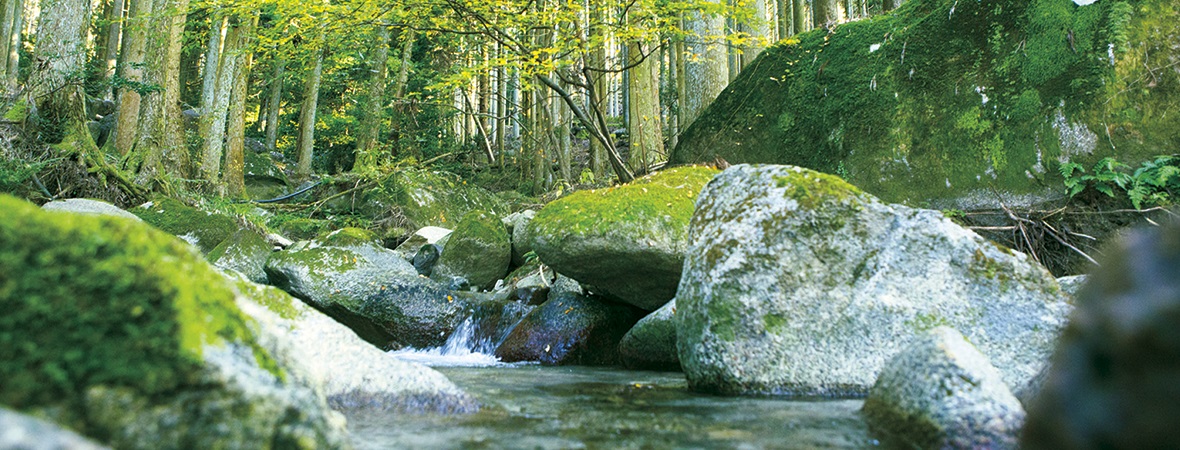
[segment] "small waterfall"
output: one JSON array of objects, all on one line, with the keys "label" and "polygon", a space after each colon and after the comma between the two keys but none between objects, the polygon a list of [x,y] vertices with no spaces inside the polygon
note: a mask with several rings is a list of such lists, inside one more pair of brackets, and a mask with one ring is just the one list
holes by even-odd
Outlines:
[{"label": "small waterfall", "polygon": [[492,366],[500,364],[499,358],[494,355],[496,347],[532,308],[517,302],[511,302],[506,305],[479,307],[461,323],[448,338],[442,346],[424,349],[407,348],[389,352],[397,358],[430,366],[479,367]]}]

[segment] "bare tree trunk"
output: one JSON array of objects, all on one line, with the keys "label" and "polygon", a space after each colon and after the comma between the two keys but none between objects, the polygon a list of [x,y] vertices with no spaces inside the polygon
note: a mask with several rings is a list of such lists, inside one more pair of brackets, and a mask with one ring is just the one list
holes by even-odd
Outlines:
[{"label": "bare tree trunk", "polygon": [[559,171],[562,178],[568,182],[573,181],[573,177],[571,164],[572,156],[572,144],[570,136],[570,124],[572,115],[568,107],[562,102],[557,101],[553,102],[553,118],[556,126],[552,128],[555,136],[554,145],[558,161]]},{"label": "bare tree trunk", "polygon": [[898,8],[903,4],[903,0],[883,0],[883,11],[891,11]]},{"label": "bare tree trunk", "polygon": [[803,33],[814,28],[812,20],[811,7],[811,0],[791,0],[794,20],[795,34]]},{"label": "bare tree trunk", "polygon": [[[148,13],[152,7],[153,0],[130,0],[126,33],[122,35],[123,45],[122,60],[117,66],[120,77],[131,83],[143,82],[143,64],[146,42],[144,29]],[[135,90],[123,85],[118,92],[118,104],[115,131],[114,145],[119,153],[125,155],[131,151],[136,139],[140,109],[141,95]]]},{"label": "bare tree trunk", "polygon": [[280,56],[276,52],[272,77],[269,86],[269,94],[267,103],[265,137],[265,146],[269,151],[274,151],[276,147],[277,137],[277,132],[283,87],[285,67],[287,62]]},{"label": "bare tree trunk", "polygon": [[628,44],[628,65],[633,67],[628,71],[629,97],[629,105],[628,126],[630,138],[630,147],[629,166],[637,174],[646,173],[650,167],[663,159],[663,143],[660,117],[658,55],[654,54],[655,48],[651,43],[634,41]]},{"label": "bare tree trunk", "polygon": [[[37,30],[37,44],[33,56],[40,62],[30,76],[30,84],[38,115],[48,120],[44,121],[56,128],[53,132],[61,133],[60,141],[91,140],[84,126],[84,95],[80,85],[70,81],[68,77],[84,69],[86,62],[86,39],[90,18],[89,0],[41,0],[42,15]],[[83,136],[70,136],[73,134],[86,134]]]},{"label": "bare tree trunk", "polygon": [[213,14],[210,24],[209,37],[205,55],[200,110],[202,114],[202,122],[214,103],[217,94],[220,70],[222,58],[221,54],[229,27],[229,17],[223,13],[218,11]]},{"label": "bare tree trunk", "polygon": [[19,70],[20,50],[22,39],[24,7],[24,1],[20,0],[15,0],[14,10],[12,18],[12,27],[9,35],[2,37],[8,40],[8,45],[6,73],[5,81],[9,86],[14,86],[18,83]]},{"label": "bare tree trunk", "polygon": [[[123,0],[112,0],[110,11],[107,18],[109,22],[107,31],[106,46],[104,56],[104,77],[110,77],[115,74],[116,67],[121,38],[125,1]],[[111,100],[113,95],[113,91],[108,89],[104,94],[104,98]]]},{"label": "bare tree trunk", "polygon": [[[236,56],[241,50],[238,45],[243,44],[243,25],[237,17],[225,37],[224,49],[218,52],[220,57],[217,61],[206,61],[206,72],[216,73],[214,89],[210,92],[209,103],[202,105],[199,134],[203,139],[199,172],[199,177],[213,187],[219,179],[225,140],[227,111],[230,103],[230,94],[236,73],[235,65],[237,61]],[[216,192],[214,188],[208,192]]]},{"label": "bare tree trunk", "polygon": [[188,178],[192,169],[191,160],[186,146],[179,101],[180,93],[179,71],[183,30],[189,0],[158,0],[152,4],[149,22],[143,31],[145,40],[153,44],[146,47],[144,59],[144,82],[159,86],[160,90],[147,95],[142,98],[136,143],[136,152],[143,152],[143,162],[139,171],[138,180],[141,185],[163,181],[165,175]]},{"label": "bare tree trunk", "polygon": [[[597,69],[605,69],[607,65],[606,42],[606,29],[604,7],[592,0],[590,14],[590,29],[591,39],[603,43],[594,47],[589,55],[588,66]],[[588,80],[597,96],[588,95],[588,110],[602,110],[607,106],[601,96],[607,92],[608,86],[605,72],[590,72],[590,79]],[[605,178],[607,169],[607,156],[604,144],[595,139],[590,138],[590,167],[596,179]]]},{"label": "bare tree trunk", "polygon": [[252,46],[258,15],[256,11],[252,18],[245,23],[240,37],[241,42],[237,45],[238,51],[235,56],[234,73],[228,112],[227,139],[223,180],[226,195],[237,198],[245,197],[244,174],[245,114],[250,71],[253,60]]},{"label": "bare tree trunk", "polygon": [[694,56],[695,60],[686,61],[684,70],[685,84],[688,88],[684,94],[682,108],[682,126],[688,128],[692,123],[726,86],[729,80],[728,65],[728,52],[724,41],[725,21],[721,16],[705,16],[698,11],[691,13],[685,20],[686,29],[691,33],[686,44],[686,53]]},{"label": "bare tree trunk", "polygon": [[763,51],[771,40],[772,36],[773,16],[769,14],[770,6],[768,2],[773,0],[754,0],[752,5],[754,10],[754,17],[751,22],[744,25],[743,28],[749,32],[751,40],[749,44],[743,47],[742,51],[740,68],[744,69]]},{"label": "bare tree trunk", "polygon": [[0,78],[7,78],[7,61],[11,44],[9,38],[12,35],[13,25],[17,8],[22,8],[22,0],[4,0],[0,5],[0,38]]},{"label": "bare tree trunk", "polygon": [[299,126],[299,136],[297,142],[298,156],[296,173],[299,178],[306,179],[311,177],[313,154],[315,141],[314,132],[320,84],[322,78],[323,50],[317,51],[312,68],[306,79],[304,91],[304,97],[301,107]]},{"label": "bare tree trunk", "polygon": [[388,78],[387,62],[389,57],[389,49],[390,33],[387,25],[379,23],[376,28],[374,50],[372,56],[366,113],[360,117],[360,135],[357,142],[354,170],[361,167],[374,168],[378,162],[378,156],[375,151],[380,131],[380,127],[383,122],[385,99],[385,88]]}]

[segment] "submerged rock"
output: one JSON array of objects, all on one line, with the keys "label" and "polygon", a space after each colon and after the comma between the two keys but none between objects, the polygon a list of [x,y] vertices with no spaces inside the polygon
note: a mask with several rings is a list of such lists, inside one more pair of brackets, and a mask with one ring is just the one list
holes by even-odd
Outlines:
[{"label": "submerged rock", "polygon": [[541,260],[559,272],[585,283],[591,284],[626,302],[648,311],[657,309],[673,297],[680,279],[687,244],[686,235],[694,201],[701,188],[718,172],[706,167],[686,167],[667,170],[641,178],[627,185],[590,191],[580,191],[546,205],[531,222],[532,246]]},{"label": "submerged rock", "polygon": [[496,350],[495,355],[505,362],[536,361],[546,365],[611,365],[620,363],[617,348],[620,338],[644,315],[641,311],[629,305],[608,303],[598,299],[575,295],[565,295],[545,302],[529,313],[509,334]]},{"label": "submerged rock", "polygon": [[0,289],[0,341],[13,344],[0,346],[0,402],[24,411],[36,411],[115,448],[146,449],[213,448],[339,448],[348,446],[339,415],[330,410],[321,394],[298,375],[295,363],[258,324],[238,310],[235,288],[188,246],[171,236],[138,222],[114,218],[46,213],[29,203],[0,195]]},{"label": "submerged rock", "polygon": [[816,395],[835,396],[865,394],[885,361],[918,333],[944,324],[957,328],[1000,368],[1008,385],[1020,386],[1036,373],[1049,353],[1071,307],[1051,274],[1027,257],[992,243],[950,221],[938,212],[884,204],[833,176],[796,167],[735,165],[718,176],[702,192],[689,234],[690,245],[677,298],[678,352],[691,388],[702,391],[735,394]]},{"label": "submerged rock", "polygon": [[619,345],[619,352],[624,365],[630,368],[668,370],[680,370],[680,363],[676,345],[677,338],[675,317],[677,300],[673,299],[660,308],[641,319],[622,339]]},{"label": "submerged rock", "polygon": [[236,284],[247,300],[239,302],[243,311],[261,323],[274,328],[276,335],[289,342],[316,378],[322,379],[328,404],[337,409],[368,408],[413,413],[470,413],[479,409],[476,400],[456,386],[442,374],[422,365],[402,361],[364,341],[350,329],[277,288],[250,283],[243,280]]},{"label": "submerged rock", "polygon": [[393,252],[378,245],[371,234],[359,229],[342,229],[315,240],[298,244],[284,251],[273,254],[267,263],[266,272],[272,284],[305,301],[352,328],[364,339],[382,348],[399,348],[405,346],[424,348],[440,345],[461,319],[459,314],[463,307],[443,286],[419,275],[411,264]]},{"label": "submerged rock", "polygon": [[19,413],[0,406],[0,449],[11,450],[98,450],[107,448],[58,425]]},{"label": "submerged rock", "polygon": [[256,283],[266,284],[268,280],[264,269],[267,261],[273,250],[273,246],[267,242],[263,236],[253,230],[241,229],[232,236],[225,240],[208,254],[207,258],[214,266],[224,269],[237,271]]},{"label": "submerged rock", "polygon": [[137,221],[143,220],[137,216],[105,201],[89,199],[73,198],[74,199],[57,200],[46,203],[42,206],[43,210],[58,211],[86,214],[103,215],[126,218]]},{"label": "submerged rock", "polygon": [[1118,240],[1077,296],[1077,308],[1062,336],[1041,392],[1032,401],[1022,441],[1023,448],[1166,448],[1176,446],[1177,424],[1180,419],[1180,331],[1180,224],[1173,222],[1162,227],[1136,230]]},{"label": "submerged rock", "polygon": [[998,370],[955,329],[947,327],[938,327],[921,335],[886,363],[864,404],[864,411],[870,426],[888,436],[887,441],[895,441],[899,448],[1017,449],[1017,436],[1025,416],[1020,404],[1004,383]]},{"label": "submerged rock", "polygon": [[501,221],[490,213],[483,211],[472,211],[463,217],[448,240],[447,245],[434,268],[432,275],[439,280],[449,280],[455,278],[464,278],[474,287],[482,289],[489,287],[507,274],[511,256],[511,248],[508,235]]},{"label": "submerged rock", "polygon": [[207,254],[240,229],[236,220],[227,216],[199,210],[174,199],[168,198],[160,198],[131,209],[130,212],[158,229],[177,236],[200,249],[203,254]]}]

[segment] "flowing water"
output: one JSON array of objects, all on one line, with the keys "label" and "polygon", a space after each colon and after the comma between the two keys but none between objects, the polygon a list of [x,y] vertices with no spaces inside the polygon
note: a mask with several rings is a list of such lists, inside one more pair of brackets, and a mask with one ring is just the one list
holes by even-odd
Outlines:
[{"label": "flowing water", "polygon": [[482,402],[482,411],[469,415],[448,416],[436,415],[414,416],[375,411],[354,411],[347,414],[357,449],[424,448],[516,448],[563,449],[592,448],[715,448],[719,449],[766,448],[862,448],[876,446],[859,413],[861,400],[795,401],[759,398],[719,397],[688,392],[683,373],[584,367],[554,367],[497,363],[494,357],[471,349],[484,347],[458,331],[443,348],[395,353],[399,357],[433,366]]}]

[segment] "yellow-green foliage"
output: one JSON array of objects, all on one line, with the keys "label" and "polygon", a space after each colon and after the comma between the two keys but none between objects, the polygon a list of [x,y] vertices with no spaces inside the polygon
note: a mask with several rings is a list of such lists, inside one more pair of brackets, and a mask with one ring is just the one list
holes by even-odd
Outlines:
[{"label": "yellow-green foliage", "polygon": [[[90,386],[103,385],[129,388],[148,398],[166,395],[196,383],[204,348],[234,342],[252,346],[259,365],[281,376],[275,361],[255,344],[247,320],[235,306],[233,287],[204,260],[176,238],[137,222],[111,217],[43,212],[33,204],[0,194],[0,299],[0,403],[22,408],[57,405],[69,413],[82,410],[76,404]],[[85,427],[86,418],[78,418],[79,426]]]},{"label": "yellow-green foliage", "polygon": [[586,235],[607,235],[614,227],[657,223],[680,235],[685,233],[694,209],[695,199],[703,188],[719,171],[711,168],[698,166],[690,166],[666,170],[640,178],[629,184],[609,188],[576,192],[551,203],[538,212],[532,224],[537,234],[548,235],[581,234]]},{"label": "yellow-green foliage", "polygon": [[[993,187],[1023,194],[1061,185],[1054,166],[1061,157],[1080,158],[1085,165],[1116,152],[1133,163],[1154,155],[1174,152],[1176,137],[1175,111],[1180,110],[1180,74],[1167,68],[1180,54],[1172,45],[1180,36],[1180,13],[1172,0],[1107,0],[1080,7],[1070,0],[910,0],[893,13],[798,35],[763,52],[685,132],[670,158],[673,163],[708,161],[719,155],[731,162],[792,164],[834,174],[843,163],[850,182],[886,200],[920,202]],[[1063,148],[1062,133],[1081,136],[1095,154],[1078,156],[1079,148]],[[1061,115],[1070,128],[1063,131]]]}]

